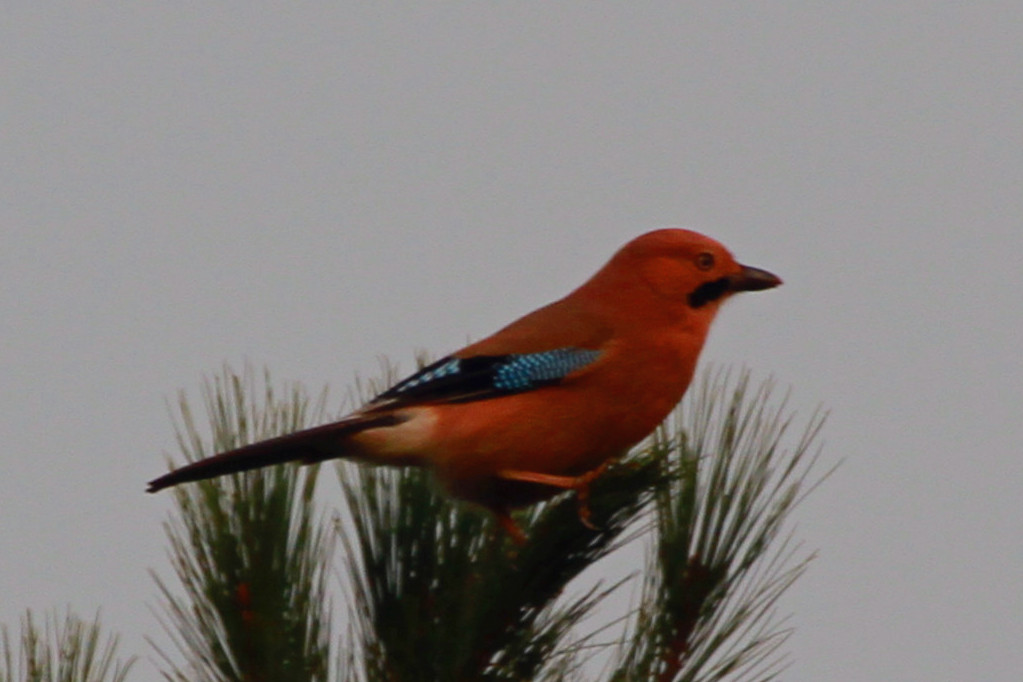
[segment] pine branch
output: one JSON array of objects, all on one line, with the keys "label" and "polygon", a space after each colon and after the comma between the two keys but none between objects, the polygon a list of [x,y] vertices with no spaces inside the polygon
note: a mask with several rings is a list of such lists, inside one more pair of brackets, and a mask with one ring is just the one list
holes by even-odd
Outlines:
[{"label": "pine branch", "polygon": [[825,417],[820,413],[813,415],[791,453],[782,447],[782,440],[793,423],[784,399],[774,403],[772,381],[751,390],[749,372],[743,371],[734,382],[727,372],[707,373],[685,401],[670,431],[662,429],[651,445],[677,473],[672,486],[662,489],[657,498],[658,529],[649,558],[644,593],[636,621],[612,680],[703,681],[775,678],[785,665],[777,653],[790,632],[774,616],[779,598],[805,570],[812,556],[802,553],[782,531],[792,509],[811,485],[809,475],[818,455],[815,444]]},{"label": "pine branch", "polygon": [[[330,610],[325,588],[334,536],[313,503],[317,469],[281,466],[183,486],[175,490],[177,513],[164,525],[171,543],[171,561],[187,596],[177,596],[165,581],[153,574],[165,602],[165,628],[187,662],[180,665],[156,647],[168,667],[164,679],[185,681],[292,682],[329,679]],[[215,452],[300,429],[323,417],[323,396],[313,405],[302,389],[292,386],[284,399],[276,397],[268,375],[264,375],[261,401],[251,369],[240,376],[225,367],[223,373],[206,383],[204,394],[213,440],[208,444],[197,428],[187,401],[181,397],[178,441],[188,462]]]},{"label": "pine branch", "polygon": [[434,490],[424,471],[344,466],[338,470],[351,514],[339,527],[351,578],[350,608],[357,616],[357,637],[366,665],[364,674],[351,673],[350,680],[534,680],[571,651],[562,647],[567,633],[614,588],[599,588],[559,602],[570,582],[586,568],[618,546],[616,542],[647,505],[663,474],[654,459],[639,457],[612,468],[594,484],[591,504],[596,531],[580,523],[575,497],[568,495],[519,515],[529,540],[521,549],[508,540],[485,512],[453,501]]},{"label": "pine branch", "polygon": [[[734,383],[727,374],[705,375],[677,418],[647,443],[595,481],[590,504],[597,531],[580,524],[575,495],[565,495],[518,514],[530,540],[522,548],[507,541],[486,513],[436,492],[427,471],[338,465],[345,503],[335,523],[348,570],[349,644],[335,656],[345,679],[362,682],[418,680],[568,680],[582,677],[583,653],[601,650],[595,634],[573,640],[580,623],[618,586],[599,586],[573,595],[571,581],[595,562],[641,534],[652,540],[641,599],[628,635],[617,647],[614,681],[773,679],[785,662],[776,655],[788,633],[774,617],[777,600],[805,569],[809,558],[782,532],[788,515],[807,489],[813,447],[824,418],[815,415],[791,453],[781,443],[793,420],[773,398],[770,383],[753,391],[745,371]],[[329,675],[329,619],[325,583],[334,532],[312,506],[315,469],[300,477],[295,467],[278,467],[178,489],[179,514],[167,525],[174,564],[187,596],[178,598],[158,579],[167,607],[167,629],[188,663],[182,668],[165,656],[167,680],[327,680]],[[187,460],[308,425],[309,400],[296,387],[281,401],[267,387],[260,402],[247,398],[256,391],[250,373],[242,380],[227,370],[205,389],[213,434],[212,447],[200,436],[186,402],[182,401],[179,441]]]},{"label": "pine branch", "polygon": [[47,614],[42,628],[36,623],[31,611],[26,611],[21,624],[20,647],[13,642],[6,626],[0,627],[0,682],[123,682],[135,661],[134,656],[126,661],[116,661],[117,637],[111,636],[102,642],[99,615],[90,624],[66,611],[62,621],[56,613]]}]

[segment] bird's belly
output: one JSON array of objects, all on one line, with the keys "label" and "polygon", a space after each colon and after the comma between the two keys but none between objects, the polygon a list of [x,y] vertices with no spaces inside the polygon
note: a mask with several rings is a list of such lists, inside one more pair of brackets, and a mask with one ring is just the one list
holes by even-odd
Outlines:
[{"label": "bird's belly", "polygon": [[540,410],[531,404],[530,396],[517,396],[517,400],[491,400],[459,411],[457,405],[445,406],[436,431],[440,445],[428,461],[441,483],[454,496],[492,507],[519,506],[551,497],[560,491],[554,487],[501,480],[500,471],[513,471],[568,476],[576,476],[595,469],[608,460],[621,455],[647,435],[659,424],[674,405],[670,400],[652,410],[649,400],[644,411],[637,411],[631,401],[599,406],[567,397],[563,400],[537,396],[542,402]]}]

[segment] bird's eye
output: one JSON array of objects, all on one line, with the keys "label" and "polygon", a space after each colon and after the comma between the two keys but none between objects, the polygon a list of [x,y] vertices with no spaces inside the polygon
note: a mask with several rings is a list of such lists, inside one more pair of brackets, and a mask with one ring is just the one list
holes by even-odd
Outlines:
[{"label": "bird's eye", "polygon": [[697,255],[695,262],[698,268],[705,271],[711,269],[714,265],[715,259],[712,253],[708,252],[702,252]]}]

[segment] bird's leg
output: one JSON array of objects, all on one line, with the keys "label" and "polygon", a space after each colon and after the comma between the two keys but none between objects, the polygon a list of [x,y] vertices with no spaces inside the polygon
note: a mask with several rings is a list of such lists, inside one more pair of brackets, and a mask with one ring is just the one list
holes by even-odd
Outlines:
[{"label": "bird's leg", "polygon": [[590,484],[608,468],[610,461],[609,459],[596,468],[578,476],[564,476],[517,470],[500,470],[497,475],[503,479],[541,484],[576,491],[580,521],[590,529],[597,530],[591,521],[591,514],[589,506],[590,490]]}]

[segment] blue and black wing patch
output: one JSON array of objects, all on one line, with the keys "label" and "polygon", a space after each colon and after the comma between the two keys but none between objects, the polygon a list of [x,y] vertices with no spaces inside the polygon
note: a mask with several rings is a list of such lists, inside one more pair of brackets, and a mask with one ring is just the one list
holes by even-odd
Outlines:
[{"label": "blue and black wing patch", "polygon": [[595,362],[601,353],[597,350],[567,347],[534,353],[460,358],[449,356],[431,364],[395,385],[375,398],[373,402],[393,401],[424,402],[462,402],[492,398],[530,390],[559,383],[565,376]]}]

